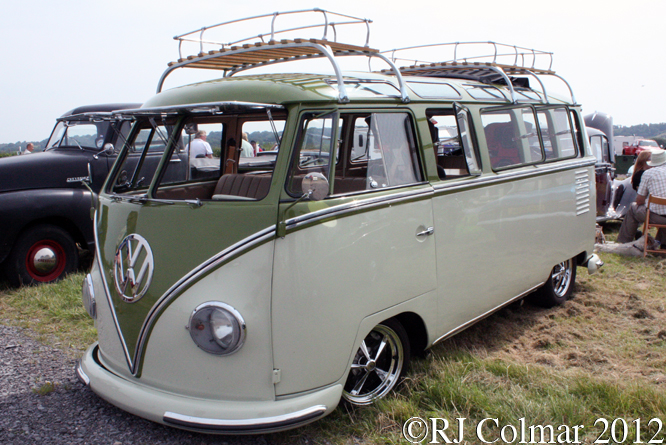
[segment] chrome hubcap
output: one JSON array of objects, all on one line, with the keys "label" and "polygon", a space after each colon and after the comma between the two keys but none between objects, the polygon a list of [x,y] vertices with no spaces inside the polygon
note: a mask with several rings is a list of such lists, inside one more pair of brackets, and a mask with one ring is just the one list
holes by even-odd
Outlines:
[{"label": "chrome hubcap", "polygon": [[378,325],[373,330],[362,342],[353,362],[343,393],[343,397],[350,402],[357,405],[367,405],[387,394],[396,384],[401,372],[404,358],[402,346],[399,336],[389,327],[382,325]]},{"label": "chrome hubcap", "polygon": [[552,271],[551,278],[554,292],[560,297],[565,296],[571,284],[572,268],[572,263],[570,259],[555,266]]},{"label": "chrome hubcap", "polygon": [[39,250],[34,254],[33,261],[34,268],[37,272],[41,274],[46,275],[52,272],[57,268],[58,264],[58,259],[55,251],[48,247],[44,247]]}]

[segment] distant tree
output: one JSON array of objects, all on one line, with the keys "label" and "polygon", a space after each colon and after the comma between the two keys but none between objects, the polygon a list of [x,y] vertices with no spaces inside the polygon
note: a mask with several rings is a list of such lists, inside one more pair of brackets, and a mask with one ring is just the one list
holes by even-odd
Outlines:
[{"label": "distant tree", "polygon": [[666,123],[660,123],[656,124],[642,124],[631,126],[614,126],[614,134],[617,136],[634,136],[632,135],[641,136],[647,138],[654,138],[660,136],[666,135]]}]

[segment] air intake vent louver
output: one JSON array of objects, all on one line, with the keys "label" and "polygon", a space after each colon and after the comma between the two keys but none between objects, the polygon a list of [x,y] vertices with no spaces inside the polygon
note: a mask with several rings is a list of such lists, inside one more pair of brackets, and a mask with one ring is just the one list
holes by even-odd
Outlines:
[{"label": "air intake vent louver", "polygon": [[589,176],[587,170],[581,170],[575,172],[576,194],[576,212],[577,216],[590,212],[590,199],[591,193]]}]

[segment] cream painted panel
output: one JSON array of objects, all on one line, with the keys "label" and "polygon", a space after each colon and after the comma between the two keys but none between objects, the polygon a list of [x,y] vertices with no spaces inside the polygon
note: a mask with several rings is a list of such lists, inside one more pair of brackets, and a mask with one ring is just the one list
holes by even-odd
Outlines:
[{"label": "cream painted panel", "polygon": [[280,395],[309,390],[335,382],[346,375],[349,358],[355,350],[354,342],[361,321],[367,316],[435,289],[436,285],[434,240],[432,236],[417,239],[416,232],[432,226],[431,200],[426,199],[370,211],[340,218],[291,233],[276,241],[272,312],[273,316],[273,340],[275,367],[281,370],[281,381],[276,387],[276,393]]},{"label": "cream painted panel", "polygon": [[433,199],[436,229],[437,253],[437,267],[442,335],[545,281],[554,265],[583,251],[589,243],[581,238],[589,231],[585,227],[593,227],[589,215],[576,216],[575,172],[571,170],[438,196]]},{"label": "cream painted panel", "polygon": [[[198,282],[172,303],[158,320],[147,344],[141,383],[154,388],[194,397],[224,400],[273,400],[271,336],[270,323],[270,300],[273,253],[273,242],[268,242],[228,263]],[[209,301],[220,301],[233,306],[243,316],[247,326],[247,336],[244,346],[234,354],[226,356],[218,356],[206,353],[195,345],[186,327],[193,309],[200,304]]]}]

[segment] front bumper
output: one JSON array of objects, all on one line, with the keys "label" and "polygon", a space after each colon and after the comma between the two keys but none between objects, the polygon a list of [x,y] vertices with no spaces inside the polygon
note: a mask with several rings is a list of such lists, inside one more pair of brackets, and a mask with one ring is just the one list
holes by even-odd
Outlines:
[{"label": "front bumper", "polygon": [[285,430],[304,425],[323,417],[333,411],[339,402],[342,392],[342,385],[335,385],[304,395],[286,399],[267,401],[224,401],[209,399],[194,398],[158,390],[121,377],[107,370],[98,359],[98,343],[91,345],[76,366],[76,373],[80,380],[105,400],[126,411],[155,422],[197,432],[221,434],[240,434],[265,433]]}]

